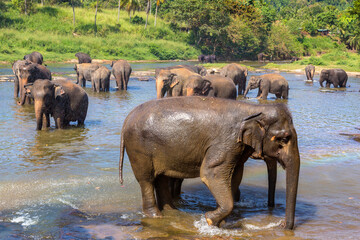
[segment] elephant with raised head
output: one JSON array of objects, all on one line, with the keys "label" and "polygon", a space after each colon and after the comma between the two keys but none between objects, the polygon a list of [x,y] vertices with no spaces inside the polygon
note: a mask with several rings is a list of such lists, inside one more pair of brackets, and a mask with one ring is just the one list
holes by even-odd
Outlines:
[{"label": "elephant with raised head", "polygon": [[87,54],[85,53],[79,52],[74,55],[78,58],[78,62],[79,64],[84,63],[91,63],[92,61],[91,57]]},{"label": "elephant with raised head", "polygon": [[238,86],[238,95],[243,95],[245,91],[246,85],[246,80],[248,73],[248,71],[246,67],[235,63],[232,63],[224,67],[220,70],[220,75],[225,76],[223,77],[228,77],[233,80],[234,84]]},{"label": "elephant with raised head", "polygon": [[323,83],[325,80],[326,84],[326,88],[330,88],[330,85],[333,84],[334,88],[342,87],[346,87],[347,79],[348,81],[348,76],[346,72],[342,69],[327,69],[329,70],[323,69],[320,74],[319,82],[321,87],[323,87]]},{"label": "elephant with raised head", "polygon": [[30,54],[28,54],[24,56],[24,60],[27,60],[32,62],[35,63],[42,65],[43,61],[43,57],[41,53],[35,51]]},{"label": "elephant with raised head", "polygon": [[[232,199],[241,180],[240,169],[249,157],[256,159],[270,159],[279,163],[286,171],[286,195],[285,228],[293,229],[294,225],[295,211],[300,165],[300,158],[297,141],[297,136],[290,112],[284,104],[264,105],[258,105],[226,99],[205,97],[184,97],[180,98],[168,98],[146,102],[135,108],[125,119],[122,130],[120,148],[120,182],[123,183],[122,172],[124,153],[126,151],[135,176],[140,185],[143,203],[143,211],[147,217],[161,217],[160,209],[173,208],[168,178],[193,178],[200,177],[213,195],[217,203],[217,208],[205,214],[206,221],[210,225],[218,226],[232,211],[234,203]],[[156,191],[157,198],[155,198],[154,191]]]},{"label": "elephant with raised head", "polygon": [[305,67],[305,71],[307,79],[308,80],[314,81],[313,80],[313,79],[315,72],[315,66],[311,64]]},{"label": "elephant with raised head", "polygon": [[78,85],[66,80],[56,80],[52,81],[48,80],[36,80],[33,84],[25,86],[27,91],[34,99],[36,121],[37,125],[36,129],[39,130],[50,127],[50,115],[54,117],[56,128],[63,128],[69,125],[70,121],[77,121],[78,126],[83,125],[87,114],[88,104],[88,97],[84,89]]},{"label": "elephant with raised head", "polygon": [[99,68],[103,66],[97,63],[83,63],[81,64],[76,64],[74,65],[74,69],[76,72],[77,76],[77,80],[76,84],[78,84],[83,87],[86,87],[86,81],[91,81],[91,77],[93,72],[97,70]]},{"label": "elephant with raised head", "polygon": [[104,91],[109,91],[110,87],[110,78],[111,72],[107,67],[103,66],[102,66],[96,70],[92,73],[91,79],[92,85],[92,89],[97,92]]},{"label": "elephant with raised head", "polygon": [[282,76],[278,74],[263,74],[265,75],[257,76],[252,76],[249,81],[246,89],[244,94],[244,98],[246,96],[249,90],[259,88],[258,95],[257,93],[257,98],[263,99],[267,99],[267,97],[268,93],[272,93],[275,94],[276,98],[280,98],[287,99],[288,97],[289,86],[287,80]]},{"label": "elephant with raised head", "polygon": [[112,68],[112,72],[116,80],[116,84],[118,88],[119,89],[123,90],[127,90],[128,81],[129,81],[132,70],[132,69],[129,63],[125,60],[119,60],[115,61],[112,61],[111,65],[110,65]]},{"label": "elephant with raised head", "polygon": [[177,66],[173,66],[162,68],[156,68],[155,71],[155,78],[157,78],[161,70],[170,70],[175,69],[184,68],[188,70],[198,74],[202,76],[206,76],[207,75],[207,71],[206,68],[200,65],[175,65]]},{"label": "elephant with raised head", "polygon": [[19,78],[20,97],[20,101],[17,103],[24,106],[25,102],[30,103],[30,99],[26,94],[24,86],[30,83],[32,83],[36,81],[34,80],[41,79],[47,79],[51,80],[51,74],[50,70],[45,67],[45,66],[35,63],[27,61],[26,60],[24,64],[20,64],[18,68]]}]

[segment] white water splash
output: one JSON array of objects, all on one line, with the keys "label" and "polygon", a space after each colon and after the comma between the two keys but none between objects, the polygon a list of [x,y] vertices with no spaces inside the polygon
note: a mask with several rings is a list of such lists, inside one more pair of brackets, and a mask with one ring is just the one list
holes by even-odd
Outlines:
[{"label": "white water splash", "polygon": [[34,225],[38,223],[39,219],[37,216],[33,217],[30,217],[29,213],[17,212],[16,214],[21,216],[14,217],[14,218],[10,220],[10,222],[15,223],[21,224],[24,228],[26,228],[32,225]]},{"label": "white water splash", "polygon": [[214,226],[210,226],[208,225],[204,216],[202,216],[200,220],[196,221],[194,221],[194,225],[198,230],[200,234],[207,236],[233,236],[246,237],[250,237],[250,234],[237,230],[231,230],[219,228]]},{"label": "white water splash", "polygon": [[69,206],[73,208],[74,209],[79,209],[79,208],[70,202],[60,198],[57,198],[57,200],[64,204]]},{"label": "white water splash", "polygon": [[251,224],[244,224],[244,228],[251,230],[261,230],[273,228],[281,225],[282,221],[283,220],[281,220],[276,223],[269,223],[268,225],[262,226],[258,226]]}]

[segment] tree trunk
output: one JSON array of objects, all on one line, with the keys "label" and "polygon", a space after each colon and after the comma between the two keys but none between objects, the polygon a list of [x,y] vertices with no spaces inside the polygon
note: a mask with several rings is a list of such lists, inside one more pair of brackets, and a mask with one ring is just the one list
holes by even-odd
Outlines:
[{"label": "tree trunk", "polygon": [[27,14],[27,0],[25,0],[24,5],[25,3],[25,9],[24,10],[26,16]]},{"label": "tree trunk", "polygon": [[156,26],[157,13],[158,9],[158,5],[156,5],[155,18],[154,26]]},{"label": "tree trunk", "polygon": [[119,0],[118,5],[118,16],[117,21],[119,24],[120,14],[120,10],[121,0]]},{"label": "tree trunk", "polygon": [[145,30],[147,28],[148,20],[148,18],[150,10],[150,0],[148,0],[147,3],[146,13],[147,13],[145,26]]},{"label": "tree trunk", "polygon": [[74,0],[71,1],[73,13],[73,25],[75,28],[75,13],[74,4]]},{"label": "tree trunk", "polygon": [[44,6],[44,0],[41,0],[41,5]]},{"label": "tree trunk", "polygon": [[94,24],[95,29],[94,27],[95,33],[95,38],[97,34],[97,27],[96,22],[97,16],[98,4],[98,0],[97,0],[96,4],[95,19],[95,26]]}]

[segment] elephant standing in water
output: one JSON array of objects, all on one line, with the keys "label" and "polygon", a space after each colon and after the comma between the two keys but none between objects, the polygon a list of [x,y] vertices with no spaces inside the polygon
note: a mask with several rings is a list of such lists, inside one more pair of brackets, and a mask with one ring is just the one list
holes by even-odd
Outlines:
[{"label": "elephant standing in water", "polygon": [[129,63],[125,60],[116,60],[118,61],[113,61],[110,66],[112,67],[112,72],[116,80],[116,84],[119,89],[123,90],[127,90],[128,81],[129,81],[132,70],[132,69]]},{"label": "elephant standing in water", "polygon": [[287,81],[285,78],[278,74],[263,74],[265,75],[257,76],[252,76],[249,81],[247,87],[245,91],[244,96],[245,97],[250,89],[254,89],[259,88],[258,95],[257,93],[257,98],[266,99],[269,92],[275,94],[276,98],[280,98],[287,99],[288,97],[289,86]]},{"label": "elephant standing in water", "polygon": [[30,103],[30,99],[27,95],[24,87],[29,83],[32,83],[36,81],[34,80],[41,79],[47,79],[51,80],[51,74],[50,70],[45,67],[45,66],[27,61],[22,65],[21,63],[18,67],[19,79],[20,97],[20,101],[17,103],[24,106],[25,102]]},{"label": "elephant standing in water", "polygon": [[83,87],[86,87],[86,81],[91,81],[91,77],[93,72],[97,70],[98,68],[102,67],[102,65],[95,63],[83,63],[81,64],[75,64],[74,69],[76,71],[77,75],[77,80],[76,84],[78,84]]},{"label": "elephant standing in water", "polygon": [[88,104],[88,97],[85,91],[82,87],[67,80],[56,80],[52,81],[48,80],[37,80],[31,85],[27,85],[26,89],[29,95],[30,93],[34,99],[35,105],[35,113],[37,125],[36,129],[41,130],[44,126],[45,128],[50,127],[50,115],[52,115],[55,121],[56,128],[63,128],[69,125],[70,121],[77,121],[78,126],[83,125],[87,114]]},{"label": "elephant standing in water", "polygon": [[85,53],[79,52],[74,55],[78,58],[78,62],[79,64],[84,63],[91,63],[92,61],[91,57],[87,54]]},{"label": "elephant standing in water", "polygon": [[42,65],[43,61],[43,57],[41,53],[35,51],[30,54],[28,54],[24,56],[24,60],[27,60],[32,62],[35,63]]},{"label": "elephant standing in water", "polygon": [[[121,135],[120,154],[120,182],[123,183],[122,170],[125,149],[135,176],[141,187],[143,206],[143,211],[147,217],[161,217],[160,209],[173,208],[169,185],[169,178],[200,178],[210,190],[217,202],[217,208],[205,214],[206,221],[210,225],[218,226],[231,212],[233,208],[233,197],[241,181],[242,175],[241,168],[249,157],[256,159],[268,159],[279,162],[286,171],[286,195],[285,228],[290,229],[294,227],[295,210],[300,164],[300,158],[297,141],[297,136],[290,112],[284,104],[264,105],[257,105],[220,98],[196,97],[185,97],[181,98],[171,98],[149,101],[135,108],[127,117],[124,122]],[[157,198],[155,198],[154,191],[156,191]]]},{"label": "elephant standing in water", "polygon": [[19,95],[20,88],[19,87],[20,72],[20,68],[23,66],[25,66],[26,60],[16,60],[12,65],[12,70],[14,74],[14,96],[16,99]]},{"label": "elephant standing in water", "polygon": [[238,85],[238,95],[243,95],[245,91],[246,84],[246,80],[248,73],[248,71],[246,67],[240,65],[235,63],[232,63],[222,68],[219,74],[225,77],[228,77],[233,80],[234,84],[237,85]]},{"label": "elephant standing in water", "polygon": [[321,71],[320,76],[319,82],[321,87],[323,87],[323,82],[326,81],[326,87],[330,89],[330,85],[333,84],[334,88],[342,87],[346,87],[347,79],[348,81],[348,76],[346,72],[342,69],[331,69],[327,70],[325,69]]},{"label": "elephant standing in water", "polygon": [[315,72],[315,66],[311,64],[305,67],[305,71],[307,79],[308,80],[314,81],[313,80],[313,79]]},{"label": "elephant standing in water", "polygon": [[91,79],[92,85],[92,89],[97,92],[104,91],[109,91],[110,87],[110,77],[111,73],[109,69],[107,67],[103,66],[102,66],[96,70],[92,73]]}]

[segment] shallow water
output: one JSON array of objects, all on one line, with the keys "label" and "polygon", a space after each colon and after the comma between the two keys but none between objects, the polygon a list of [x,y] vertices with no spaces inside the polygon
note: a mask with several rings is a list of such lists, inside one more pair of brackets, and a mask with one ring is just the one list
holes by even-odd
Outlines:
[{"label": "shallow water", "polygon": [[[207,226],[203,213],[216,207],[216,203],[207,189],[199,179],[185,180],[181,200],[176,204],[180,211],[164,211],[164,219],[145,219],[141,212],[141,198],[139,186],[134,177],[126,155],[124,170],[124,186],[119,185],[118,172],[120,133],[123,121],[133,107],[156,97],[155,81],[138,81],[134,78],[130,79],[128,92],[116,91],[112,80],[110,93],[93,93],[88,86],[87,90],[90,100],[88,115],[83,128],[70,127],[64,130],[55,130],[53,121],[50,131],[35,131],[35,118],[33,106],[18,107],[13,97],[13,82],[0,83],[0,239],[38,239],[42,238],[59,239],[135,239],[157,238],[182,239],[204,238],[245,239],[357,239],[360,234],[360,190],[358,183],[360,176],[360,143],[338,133],[360,133],[355,127],[360,127],[359,119],[360,79],[350,77],[348,81],[349,89],[336,91],[321,91],[317,81],[312,85],[304,83],[305,75],[282,73],[290,84],[290,98],[285,102],[291,110],[297,132],[301,159],[301,169],[299,191],[296,212],[296,229],[292,231],[282,230],[279,226],[284,218],[285,202],[285,172],[279,167],[275,209],[267,208],[267,176],[265,163],[249,159],[246,164],[244,178],[241,187],[241,201],[235,205],[234,211],[228,218],[224,229]],[[55,76],[61,76],[74,80],[73,64],[48,65]],[[177,63],[146,63],[132,64],[134,70],[143,70]],[[255,98],[258,90],[251,90],[246,101],[259,102]],[[13,73],[7,65],[0,68],[0,76]],[[275,102],[274,96],[270,94],[268,102]]]}]

